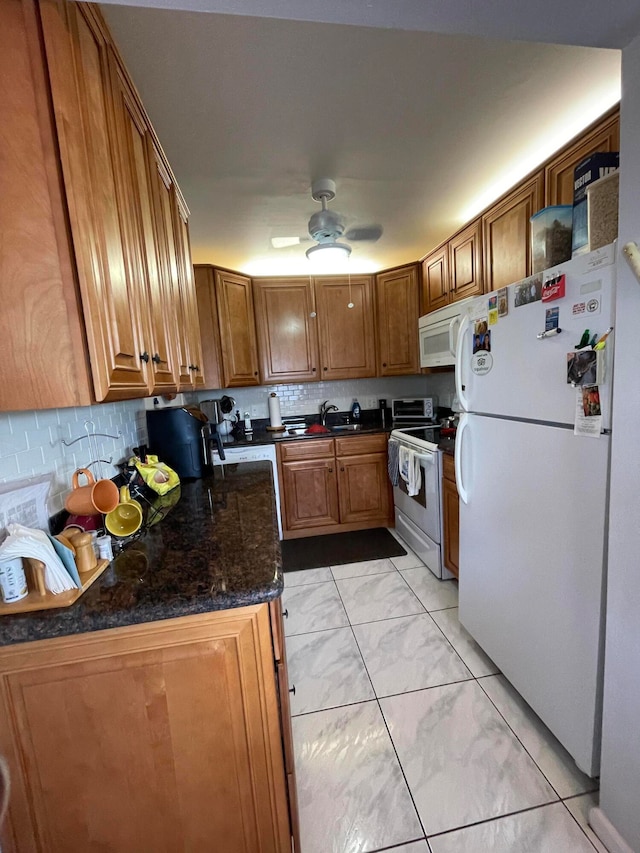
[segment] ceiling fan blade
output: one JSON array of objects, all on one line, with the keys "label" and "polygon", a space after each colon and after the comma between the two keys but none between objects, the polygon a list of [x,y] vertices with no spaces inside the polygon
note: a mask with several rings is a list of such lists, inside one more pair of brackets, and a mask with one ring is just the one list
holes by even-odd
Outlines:
[{"label": "ceiling fan blade", "polygon": [[309,237],[292,236],[290,237],[272,237],[270,241],[273,248],[278,249],[288,248],[302,244],[310,241]]},{"label": "ceiling fan blade", "polygon": [[381,225],[371,225],[367,226],[354,227],[348,230],[344,235],[345,239],[352,242],[363,241],[368,241],[375,242],[382,236],[383,228]]}]

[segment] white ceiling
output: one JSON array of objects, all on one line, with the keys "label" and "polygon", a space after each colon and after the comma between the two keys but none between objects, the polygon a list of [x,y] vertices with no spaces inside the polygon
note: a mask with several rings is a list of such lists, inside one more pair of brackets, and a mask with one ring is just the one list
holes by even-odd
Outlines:
[{"label": "white ceiling", "polygon": [[[271,236],[305,235],[308,217],[320,207],[310,198],[310,180],[325,175],[337,181],[337,197],[331,206],[347,215],[348,226],[381,223],[385,231],[377,243],[354,243],[350,266],[353,272],[380,269],[420,258],[620,98],[620,54],[618,50],[509,41],[502,37],[556,39],[619,47],[640,28],[638,2],[616,1],[607,5],[607,26],[595,29],[602,4],[594,0],[561,4],[545,0],[536,4],[499,0],[386,0],[325,0],[321,4],[304,0],[244,0],[243,11],[257,14],[258,1],[265,17],[218,13],[238,4],[231,0],[178,0],[192,8],[216,8],[214,13],[108,5],[102,8],[173,167],[192,213],[190,227],[194,259],[257,274],[309,273],[304,251],[311,243],[282,251],[270,247]],[[344,23],[321,23],[310,20],[320,6],[323,18]],[[170,0],[153,0],[152,5],[178,5]],[[359,19],[376,26],[352,26]],[[465,35],[472,31],[492,38]]]}]

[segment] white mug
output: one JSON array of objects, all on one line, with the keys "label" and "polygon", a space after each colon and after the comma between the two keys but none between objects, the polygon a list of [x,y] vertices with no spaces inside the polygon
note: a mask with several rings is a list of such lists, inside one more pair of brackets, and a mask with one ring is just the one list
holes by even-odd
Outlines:
[{"label": "white mug", "polygon": [[27,596],[28,592],[28,587],[21,557],[16,557],[5,561],[0,561],[0,593],[5,604],[17,602]]}]

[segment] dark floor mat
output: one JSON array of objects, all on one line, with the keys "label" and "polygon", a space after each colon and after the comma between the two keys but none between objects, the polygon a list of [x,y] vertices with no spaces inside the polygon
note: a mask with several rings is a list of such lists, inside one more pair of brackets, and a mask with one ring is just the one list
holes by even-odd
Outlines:
[{"label": "dark floor mat", "polygon": [[282,541],[283,571],[295,571],[405,555],[406,551],[386,528],[376,528],[365,530]]}]

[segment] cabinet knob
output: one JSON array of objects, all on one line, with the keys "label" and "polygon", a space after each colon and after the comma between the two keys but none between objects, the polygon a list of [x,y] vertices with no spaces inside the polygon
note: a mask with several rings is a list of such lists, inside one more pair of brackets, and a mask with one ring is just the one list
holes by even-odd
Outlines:
[{"label": "cabinet knob", "polygon": [[333,468],[331,467],[329,467],[328,470],[331,474],[333,472]]},{"label": "cabinet knob", "polygon": [[282,614],[284,618],[288,618],[288,609],[286,609],[282,611]]},{"label": "cabinet knob", "polygon": [[386,368],[387,364],[388,363],[383,363],[382,366]]},{"label": "cabinet knob", "polygon": [[140,360],[146,363],[148,363],[150,358],[148,353],[149,352],[145,351],[140,354]]},{"label": "cabinet knob", "polygon": [[340,468],[341,472],[343,472],[346,470],[344,469],[346,468],[342,467]]},{"label": "cabinet knob", "polygon": [[289,693],[292,693],[294,696],[296,693],[296,689],[294,684],[290,689],[289,687]]},{"label": "cabinet knob", "polygon": [[325,371],[329,370],[328,369],[326,366],[322,369]]},{"label": "cabinet knob", "polygon": [[312,372],[316,372],[316,368],[314,368],[316,367],[312,368]]},{"label": "cabinet knob", "polygon": [[162,360],[157,352],[152,357],[152,361],[156,364],[164,364],[169,363],[165,360]]},{"label": "cabinet knob", "polygon": [[255,371],[254,374],[254,376],[258,376],[258,371]]},{"label": "cabinet knob", "polygon": [[196,371],[197,373],[200,369],[198,365],[190,364],[189,366],[189,370]]}]

